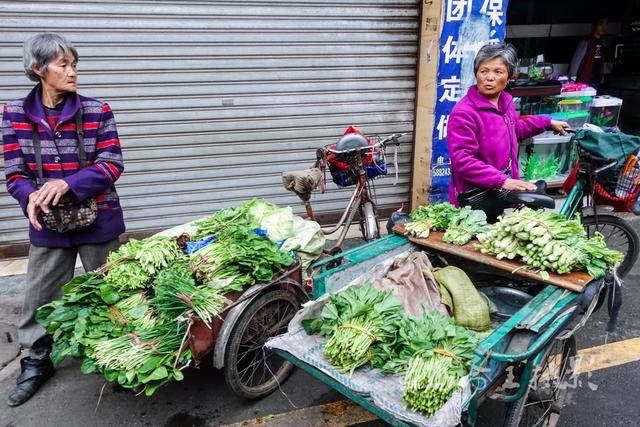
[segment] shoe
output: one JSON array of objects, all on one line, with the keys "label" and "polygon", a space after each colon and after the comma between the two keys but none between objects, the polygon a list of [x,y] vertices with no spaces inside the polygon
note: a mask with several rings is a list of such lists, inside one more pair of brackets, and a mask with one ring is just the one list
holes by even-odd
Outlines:
[{"label": "shoe", "polygon": [[21,359],[21,373],[17,379],[17,384],[15,388],[8,398],[8,405],[12,407],[20,405],[29,400],[46,381],[53,376],[54,372],[53,362],[48,358],[40,360],[28,357]]}]

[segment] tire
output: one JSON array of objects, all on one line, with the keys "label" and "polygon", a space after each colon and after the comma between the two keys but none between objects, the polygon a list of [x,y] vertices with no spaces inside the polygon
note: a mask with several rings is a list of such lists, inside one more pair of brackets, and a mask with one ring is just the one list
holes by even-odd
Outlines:
[{"label": "tire", "polygon": [[[618,250],[624,254],[624,259],[617,269],[618,276],[623,277],[629,272],[637,260],[640,250],[640,239],[635,231],[628,222],[621,218],[613,215],[597,215],[597,231],[601,232],[605,238],[607,245],[610,249]],[[583,218],[583,225],[589,237],[593,236],[596,229],[596,216],[588,216]]]},{"label": "tire", "polygon": [[238,319],[230,335],[226,345],[224,361],[224,374],[226,383],[235,394],[249,400],[259,399],[268,395],[278,388],[290,375],[294,367],[292,363],[278,356],[264,347],[264,343],[271,337],[285,333],[289,322],[302,305],[294,293],[284,290],[273,290],[259,297],[250,303]]},{"label": "tire", "polygon": [[379,238],[380,234],[379,225],[375,208],[374,204],[370,201],[366,201],[361,205],[360,212],[360,220],[361,230],[365,241],[371,241]]},{"label": "tire", "polygon": [[[529,427],[556,426],[561,410],[566,402],[568,392],[572,385],[576,352],[576,344],[575,337],[571,337],[562,341],[555,340],[547,347],[539,369],[535,369],[528,387],[522,398],[515,402],[507,404],[504,427]],[[549,364],[558,359],[562,361],[558,364]]]}]

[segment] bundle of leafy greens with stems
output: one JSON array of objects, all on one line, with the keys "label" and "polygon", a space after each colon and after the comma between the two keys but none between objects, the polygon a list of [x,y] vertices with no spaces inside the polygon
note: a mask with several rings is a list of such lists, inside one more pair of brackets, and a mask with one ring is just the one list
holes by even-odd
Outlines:
[{"label": "bundle of leafy greens with stems", "polygon": [[188,240],[189,236],[182,235],[177,239],[164,236],[154,236],[141,240],[131,240],[109,255],[107,263],[99,270],[75,278],[65,285],[60,299],[40,307],[36,319],[53,337],[52,361],[57,364],[67,357],[82,359],[81,372],[101,372],[108,381],[116,381],[124,387],[143,390],[149,396],[167,381],[183,379],[181,370],[189,364],[191,357],[189,350],[183,346],[188,329],[186,320],[194,316],[208,324],[223,311],[225,302],[224,292],[241,289],[258,281],[270,281],[279,270],[294,264],[290,254],[278,250],[278,246],[266,237],[253,232],[258,218],[277,206],[264,201],[254,200],[239,207],[222,210],[205,220],[198,233],[208,236],[212,230],[216,232],[216,240],[191,256],[184,255],[176,240]]},{"label": "bundle of leafy greens with stems", "polygon": [[303,323],[308,332],[316,331],[328,338],[324,348],[324,353],[340,371],[353,373],[355,369],[365,364],[372,359],[371,347],[375,345],[393,340],[397,332],[397,325],[403,314],[404,310],[398,298],[393,295],[392,291],[381,292],[373,288],[371,284],[366,284],[360,287],[350,287],[341,292],[331,296],[322,311],[321,318]]},{"label": "bundle of leafy greens with stems", "polygon": [[472,210],[469,206],[459,209],[451,220],[442,238],[444,242],[452,243],[461,246],[466,244],[478,234],[487,231],[488,226],[487,221],[487,217],[484,211],[478,210]]},{"label": "bundle of leafy greens with stems", "polygon": [[192,312],[209,325],[217,315],[221,313],[224,305],[224,298],[218,290],[206,285],[197,285],[191,273],[188,269],[186,261],[177,261],[158,274],[154,281],[154,295],[151,301],[159,316],[172,320],[177,320],[186,313]]},{"label": "bundle of leafy greens with stems", "polygon": [[369,283],[358,287],[350,287],[330,297],[323,308],[321,318],[302,321],[303,326],[308,334],[317,333],[327,338],[324,344],[325,353],[333,365],[341,371],[351,372],[367,363],[388,373],[404,374],[404,386],[403,397],[410,409],[432,416],[459,388],[460,379],[467,373],[467,367],[480,340],[476,333],[459,325],[439,314],[424,313],[422,319],[406,316],[402,307],[392,294],[374,289]]},{"label": "bundle of leafy greens with stems", "polygon": [[108,381],[117,381],[121,386],[134,389],[143,388],[147,396],[151,395],[161,386],[172,380],[181,381],[184,377],[181,370],[189,364],[191,357],[189,349],[182,349],[183,337],[186,332],[186,324],[173,322],[157,325],[148,329],[127,333],[117,337],[101,341],[95,345],[93,361],[95,369],[101,372]]},{"label": "bundle of leafy greens with stems", "polygon": [[617,251],[608,249],[602,235],[596,232],[594,237],[589,238],[581,223],[578,215],[573,219],[568,220],[561,213],[523,208],[499,218],[489,231],[478,235],[479,242],[476,246],[481,252],[495,255],[499,259],[519,259],[529,266],[544,272],[548,270],[561,274],[584,269],[592,278],[602,278],[608,268],[616,265],[624,259],[624,255]]},{"label": "bundle of leafy greens with stems", "polygon": [[487,224],[486,219],[486,215],[483,211],[477,210],[473,210],[469,207],[457,208],[449,203],[438,202],[421,206],[410,214],[412,221],[405,225],[405,233],[410,236],[425,238],[429,237],[430,231],[445,231],[443,237],[443,241],[459,245],[463,245],[467,243],[479,233],[486,231]]},{"label": "bundle of leafy greens with stems", "polygon": [[293,256],[278,249],[277,245],[243,226],[228,226],[224,233],[219,235],[218,239],[192,255],[190,269],[194,271],[199,281],[213,287],[226,291],[241,290],[246,286],[259,282],[264,282],[272,280],[275,273],[291,266],[294,262]]},{"label": "bundle of leafy greens with stems", "polygon": [[159,271],[168,266],[170,262],[180,257],[182,253],[174,238],[163,236],[154,236],[141,240],[133,239],[108,256],[107,263],[108,270],[104,280],[118,290],[137,289],[143,289]]}]

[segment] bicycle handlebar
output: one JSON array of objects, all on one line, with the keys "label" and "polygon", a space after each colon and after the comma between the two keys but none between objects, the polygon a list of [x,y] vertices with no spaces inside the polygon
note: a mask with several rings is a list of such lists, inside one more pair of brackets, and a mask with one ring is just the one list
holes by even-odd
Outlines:
[{"label": "bicycle handlebar", "polygon": [[393,134],[382,140],[374,144],[362,147],[358,147],[346,150],[337,150],[329,148],[325,148],[326,152],[334,154],[346,154],[359,152],[364,151],[372,150],[377,148],[381,146],[386,146],[389,142],[393,141],[397,145],[401,144],[398,139],[408,135],[412,135],[412,132],[405,132],[407,133]]}]

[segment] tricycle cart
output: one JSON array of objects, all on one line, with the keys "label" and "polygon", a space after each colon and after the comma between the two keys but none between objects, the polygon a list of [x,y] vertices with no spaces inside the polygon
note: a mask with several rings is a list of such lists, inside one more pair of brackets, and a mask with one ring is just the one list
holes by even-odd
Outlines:
[{"label": "tricycle cart", "polygon": [[[321,261],[314,266],[321,271],[313,279],[313,298],[317,299],[328,293],[333,293],[367,275],[388,259],[418,250],[426,251],[435,265],[453,264],[465,270],[471,279],[498,309],[492,317],[494,331],[477,347],[468,378],[470,384],[457,406],[458,422],[468,425],[475,425],[478,406],[487,398],[501,400],[507,403],[505,426],[534,426],[555,425],[574,379],[576,345],[573,333],[582,326],[603,299],[606,289],[617,287],[612,278],[594,280],[585,273],[574,273],[563,276],[552,274],[545,278],[518,262],[497,259],[479,253],[471,244],[456,246],[442,242],[440,233],[433,233],[428,239],[408,239],[399,235],[390,235]],[[289,333],[271,340],[267,345],[280,355],[392,425],[399,426],[422,425],[438,425],[436,414],[433,419],[406,417],[398,414],[404,409],[396,403],[382,402],[376,391],[364,392],[348,376],[334,375],[330,365],[319,362],[313,355],[291,352],[286,340],[293,332],[290,327]],[[381,375],[373,370],[371,374],[373,383]],[[396,231],[402,233],[402,226],[397,226]],[[317,353],[322,350],[311,349]]]},{"label": "tricycle cart", "polygon": [[263,345],[269,338],[286,332],[287,326],[304,301],[309,299],[302,285],[301,264],[297,262],[268,283],[261,283],[250,287],[243,292],[231,292],[225,295],[229,302],[221,316],[215,319],[210,325],[196,318],[191,325],[187,344],[197,363],[209,354],[213,353],[213,366],[218,369],[223,369],[226,382],[234,393],[246,399],[258,399],[271,393],[286,379],[293,369],[293,364],[268,351],[263,351]]}]

